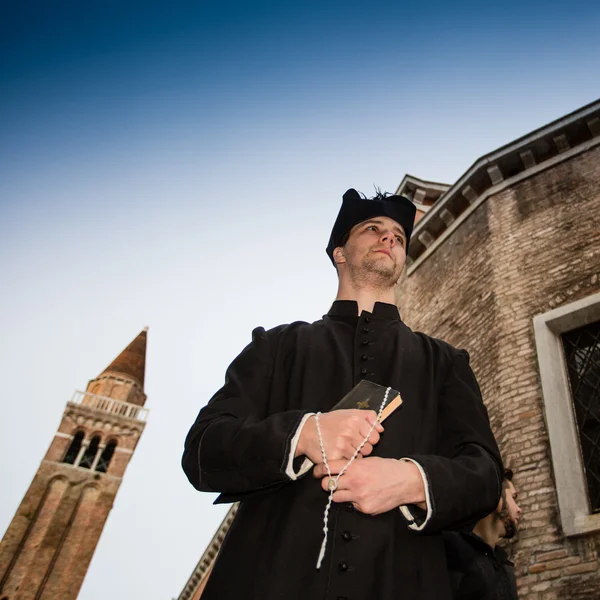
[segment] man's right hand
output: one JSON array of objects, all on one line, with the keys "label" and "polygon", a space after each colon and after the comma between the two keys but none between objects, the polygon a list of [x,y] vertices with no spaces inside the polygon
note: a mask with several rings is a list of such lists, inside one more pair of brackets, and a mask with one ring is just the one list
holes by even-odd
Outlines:
[{"label": "man's right hand", "polygon": [[[366,437],[372,425],[376,421],[377,413],[371,410],[345,409],[321,414],[319,418],[320,429],[328,461],[344,459],[349,460]],[[323,462],[317,430],[315,416],[311,416],[305,423],[302,429],[294,457],[305,455],[315,464]],[[379,440],[384,427],[378,422],[360,452],[361,456],[368,456],[372,451],[374,446]]]}]

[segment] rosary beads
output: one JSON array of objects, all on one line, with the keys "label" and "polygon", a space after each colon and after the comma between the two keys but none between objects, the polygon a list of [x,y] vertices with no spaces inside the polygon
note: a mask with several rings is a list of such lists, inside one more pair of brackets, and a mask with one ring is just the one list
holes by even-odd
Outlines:
[{"label": "rosary beads", "polygon": [[340,478],[356,458],[361,450],[367,442],[376,424],[380,422],[381,416],[388,399],[391,389],[389,386],[386,391],[375,421],[372,425],[368,433],[344,467],[340,471],[334,478],[332,475],[328,462],[321,432],[319,418],[322,413],[318,412],[314,415],[322,458],[329,478],[328,482],[329,496],[327,505],[324,512],[323,531],[324,535],[318,559],[316,569],[320,569],[326,550],[328,533],[328,518],[334,492],[336,491],[338,484]]}]

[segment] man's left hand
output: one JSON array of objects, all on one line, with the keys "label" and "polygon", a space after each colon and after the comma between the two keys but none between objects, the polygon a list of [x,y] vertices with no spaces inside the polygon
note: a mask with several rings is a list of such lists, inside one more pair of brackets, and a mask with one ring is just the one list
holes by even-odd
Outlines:
[{"label": "man's left hand", "polygon": [[[415,504],[425,508],[425,492],[423,479],[417,466],[413,462],[377,457],[368,457],[354,461],[339,479],[337,488],[333,495],[333,501],[338,503],[349,502],[360,512],[371,515],[380,514],[406,504]],[[324,464],[319,464],[314,467],[313,475],[317,478],[322,478],[321,485],[324,490],[328,492],[329,477]],[[330,471],[333,476],[337,475],[348,461],[342,460],[329,461]]]}]

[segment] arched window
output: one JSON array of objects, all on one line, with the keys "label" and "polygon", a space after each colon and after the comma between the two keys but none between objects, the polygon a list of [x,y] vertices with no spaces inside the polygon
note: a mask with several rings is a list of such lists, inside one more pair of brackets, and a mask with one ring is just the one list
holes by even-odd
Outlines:
[{"label": "arched window", "polygon": [[111,440],[106,446],[104,450],[101,455],[96,467],[96,471],[105,473],[107,470],[115,450],[117,444],[115,440]]},{"label": "arched window", "polygon": [[100,436],[94,436],[91,441],[82,458],[78,466],[89,469],[92,465],[94,461],[95,457],[97,453],[100,440]]},{"label": "arched window", "polygon": [[64,463],[73,464],[77,457],[81,448],[82,443],[84,436],[84,431],[77,431],[74,436],[68,449],[63,460]]}]

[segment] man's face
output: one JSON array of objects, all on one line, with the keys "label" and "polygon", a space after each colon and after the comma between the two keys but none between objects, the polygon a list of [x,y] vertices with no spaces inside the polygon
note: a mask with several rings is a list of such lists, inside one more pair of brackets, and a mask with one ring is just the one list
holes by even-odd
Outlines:
[{"label": "man's face", "polygon": [[504,531],[503,538],[508,539],[514,537],[517,531],[521,514],[521,510],[517,503],[517,492],[512,482],[506,481],[502,498],[497,513],[499,521],[501,521]]},{"label": "man's face", "polygon": [[394,284],[400,276],[406,260],[406,237],[403,229],[397,222],[390,218],[381,216],[359,223],[352,228],[347,242],[342,249],[343,261],[347,264],[349,273],[372,279],[373,275],[382,282]]}]

